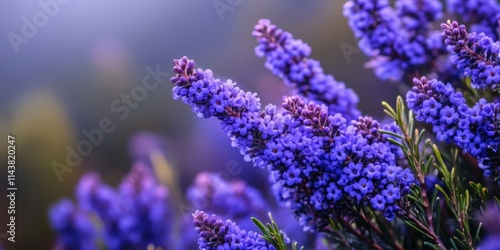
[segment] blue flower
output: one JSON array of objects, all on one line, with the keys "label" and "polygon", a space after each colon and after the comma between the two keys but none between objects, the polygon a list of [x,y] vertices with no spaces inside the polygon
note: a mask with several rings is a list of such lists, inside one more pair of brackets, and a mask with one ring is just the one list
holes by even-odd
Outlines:
[{"label": "blue flower", "polygon": [[372,163],[370,163],[363,169],[365,176],[366,176],[370,179],[380,179],[381,175],[380,168],[381,170],[381,166],[380,165],[376,165]]},{"label": "blue flower", "polygon": [[382,190],[381,194],[385,197],[386,202],[390,204],[394,203],[395,200],[399,200],[401,196],[400,197],[400,192],[398,188],[395,188],[393,184],[388,184],[390,185],[387,185],[386,189]]},{"label": "blue flower", "polygon": [[[194,70],[194,63],[185,57],[174,61],[174,72],[181,72],[171,79],[175,85],[174,90],[183,100],[187,100],[195,113],[207,110],[202,116],[206,118],[214,116],[221,121],[221,127],[231,139],[232,145],[239,148],[245,159],[253,162],[255,166],[266,168],[270,171],[274,182],[273,191],[278,201],[290,207],[306,230],[317,230],[329,224],[331,220],[349,212],[352,208],[343,204],[352,204],[356,206],[371,205],[367,202],[389,186],[393,189],[402,189],[397,194],[404,194],[413,183],[409,172],[404,171],[405,177],[401,176],[402,170],[396,162],[401,152],[392,145],[380,132],[380,123],[369,117],[361,117],[349,123],[341,113],[330,114],[331,110],[325,105],[302,99],[298,96],[287,97],[282,105],[284,111],[279,114],[274,106],[268,106],[259,114],[260,103],[255,95],[241,90],[233,84],[225,83],[213,78],[211,74],[202,74],[202,69]],[[192,98],[190,93],[182,90],[190,87],[189,81],[200,81],[218,85],[216,94],[223,91],[229,96],[228,104],[222,113],[210,113],[213,95],[207,95],[207,102],[198,102]],[[376,205],[378,210],[384,211],[386,202]],[[263,44],[272,48],[276,47],[263,38]],[[395,125],[383,125],[392,131],[396,131]],[[295,50],[293,57],[299,57],[304,55]],[[282,41],[276,34],[282,31],[275,30],[276,41]],[[401,196],[393,195],[393,201],[400,200]],[[369,165],[374,171],[363,171]],[[279,33],[284,36],[283,42],[291,36]],[[246,129],[245,133],[239,132],[242,127]],[[391,208],[393,214],[400,210]],[[190,79],[187,83],[182,79]],[[261,48],[263,53],[268,50]]]},{"label": "blue flower", "polygon": [[343,168],[343,173],[348,175],[349,179],[351,179],[351,180],[359,176],[360,176],[363,165],[361,163],[357,163],[351,162],[347,166]]},{"label": "blue flower", "polygon": [[389,182],[391,182],[395,181],[401,171],[401,168],[396,166],[387,166],[387,167],[383,173],[382,172],[382,176],[386,178]]},{"label": "blue flower", "polygon": [[[500,132],[498,126],[500,119],[500,104],[497,102],[489,103],[485,99],[481,99],[472,107],[467,106],[464,96],[460,93],[455,91],[453,87],[449,84],[445,84],[436,80],[428,80],[424,77],[414,79],[414,86],[407,94],[407,100],[408,106],[415,112],[417,120],[426,122],[433,125],[433,130],[436,134],[436,139],[449,143],[453,143],[462,148],[464,153],[468,153],[478,158],[479,162],[484,162],[485,174],[492,174],[499,176],[498,166],[500,166],[500,160],[496,157],[500,144]],[[462,29],[456,28],[458,33],[462,32]],[[439,115],[437,115],[435,110],[439,110]],[[435,101],[440,104],[434,104]]]},{"label": "blue flower", "polygon": [[62,249],[91,250],[98,249],[95,242],[96,238],[96,232],[88,214],[85,213],[76,206],[68,199],[64,199],[51,207],[49,213],[49,218],[53,228],[56,232],[57,236],[57,246]]},{"label": "blue flower", "polygon": [[354,184],[354,187],[360,191],[362,193],[360,194],[366,195],[367,193],[371,193],[373,190],[373,183],[365,178],[361,178],[358,182]]},{"label": "blue flower", "polygon": [[258,190],[250,186],[245,182],[238,180],[226,181],[219,174],[203,172],[197,175],[193,183],[188,189],[187,194],[187,198],[195,209],[203,209],[208,212],[214,213],[236,219],[242,218],[246,218],[251,215],[255,215],[263,212],[265,207],[264,199]]},{"label": "blue flower", "polygon": [[[463,71],[466,76],[472,78],[471,86],[480,89],[495,89],[499,87],[500,81],[500,58],[498,53],[500,49],[500,42],[494,41],[489,37],[483,33],[468,33],[464,25],[460,25],[455,21],[441,24],[443,30],[442,35],[448,48],[456,55],[451,58],[458,69]],[[500,5],[498,4],[498,8],[500,12]]]},{"label": "blue flower", "polygon": [[291,34],[278,28],[266,19],[261,19],[255,27],[252,35],[258,39],[259,44],[255,49],[257,56],[262,57],[266,57],[266,67],[276,75],[282,78],[288,86],[292,86],[296,89],[298,94],[312,101],[328,106],[328,114],[334,114],[339,113],[348,118],[356,118],[360,115],[360,111],[356,107],[359,100],[357,96],[351,89],[347,89],[344,83],[336,81],[331,75],[326,75],[323,71],[319,62],[310,58],[311,48],[303,41],[294,39]]},{"label": "blue flower", "polygon": [[288,186],[292,186],[295,184],[299,184],[302,182],[301,173],[300,169],[292,165],[283,173],[283,178],[284,178],[286,183]]},{"label": "blue flower", "polygon": [[349,24],[359,42],[359,48],[371,59],[366,66],[374,69],[375,74],[382,80],[392,80],[397,81],[412,77],[419,72],[432,72],[443,73],[440,70],[432,67],[432,62],[447,51],[437,35],[432,29],[432,22],[441,18],[442,14],[442,3],[437,0],[428,0],[418,1],[404,0],[396,1],[395,8],[391,7],[389,0],[349,0],[344,5],[343,15],[348,18]]},{"label": "blue flower", "polygon": [[130,172],[121,182],[118,190],[113,189],[102,182],[97,174],[89,174],[82,177],[77,186],[76,192],[79,205],[83,211],[95,214],[103,222],[105,243],[109,249],[137,248],[143,248],[150,244],[162,247],[167,247],[169,233],[172,225],[164,222],[170,220],[170,209],[167,203],[168,193],[167,189],[163,186],[159,185],[148,166],[138,162],[134,166]]},{"label": "blue flower", "polygon": [[483,32],[492,37],[498,40],[497,31],[499,26],[498,22],[500,19],[500,15],[497,14],[500,12],[500,5],[497,1],[493,0],[447,0],[447,8],[450,13],[456,14],[461,17],[465,21],[475,23],[472,27],[474,31],[478,33]]},{"label": "blue flower", "polygon": [[209,216],[202,211],[197,211],[193,214],[195,229],[196,233],[198,233],[200,237],[198,241],[199,247],[202,250],[222,250],[237,249],[248,250],[252,249],[275,250],[275,247],[270,244],[255,232],[242,230],[238,225],[230,220],[223,221],[214,215]]},{"label": "blue flower", "polygon": [[439,121],[440,122],[443,124],[449,125],[452,124],[456,124],[459,116],[453,108],[449,106],[444,106],[440,111],[440,117],[441,117]]},{"label": "blue flower", "polygon": [[374,209],[379,210],[384,210],[386,202],[386,201],[382,195],[378,194],[377,195],[370,199],[371,204]]}]

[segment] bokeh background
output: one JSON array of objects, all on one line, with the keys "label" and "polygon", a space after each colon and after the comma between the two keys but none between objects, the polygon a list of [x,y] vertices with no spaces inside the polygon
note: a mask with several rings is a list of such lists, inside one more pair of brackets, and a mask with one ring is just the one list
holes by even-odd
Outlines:
[{"label": "bokeh background", "polygon": [[[172,60],[185,55],[196,61],[198,67],[211,68],[218,77],[238,82],[244,88],[258,93],[262,102],[278,104],[289,91],[282,82],[264,67],[264,60],[254,55],[255,40],[251,35],[252,28],[260,18],[266,18],[308,43],[313,49],[312,56],[321,62],[324,70],[356,91],[360,99],[360,109],[366,114],[382,118],[382,99],[393,103],[399,92],[395,85],[379,82],[370,70],[364,69],[365,57],[355,49],[356,43],[342,13],[342,1],[232,0],[198,1],[194,0],[176,1],[147,0],[143,1],[62,0],[20,1],[0,1],[0,148],[0,159],[6,159],[7,134],[15,135],[17,156],[16,244],[11,244],[6,241],[7,207],[6,191],[7,169],[5,165],[0,170],[0,240],[7,249],[52,249],[55,240],[46,216],[49,206],[64,197],[74,198],[74,186],[82,174],[92,171],[98,172],[107,183],[115,186],[129,170],[134,157],[148,151],[149,139],[157,142],[175,173],[180,192],[184,192],[199,171],[223,171],[228,164],[238,164],[244,169],[238,176],[264,192],[268,189],[266,173],[243,161],[236,149],[230,147],[229,139],[219,130],[217,120],[199,120],[183,102],[172,100],[172,86],[169,82]],[[55,161],[66,165],[67,146],[75,149],[78,142],[86,139],[81,131],[96,129],[102,119],[110,119],[115,129],[110,133],[104,135],[102,143],[94,147],[70,173],[64,173],[60,181],[52,168]],[[125,115],[125,111],[115,112],[111,104],[126,107],[121,95],[130,95],[134,87],[141,85],[148,68],[156,70],[162,71],[161,83],[153,89]],[[27,21],[33,23],[34,17],[40,25],[25,38],[22,31]],[[47,13],[43,6],[49,2],[56,3],[44,22],[41,12]],[[213,5],[220,4],[231,7],[227,11],[219,13]],[[11,40],[15,35],[19,36],[14,44]],[[347,57],[345,51],[354,52]]]}]

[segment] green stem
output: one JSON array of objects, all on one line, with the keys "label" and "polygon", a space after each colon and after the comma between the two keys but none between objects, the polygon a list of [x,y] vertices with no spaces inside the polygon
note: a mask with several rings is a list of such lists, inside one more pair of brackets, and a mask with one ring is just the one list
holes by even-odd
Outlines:
[{"label": "green stem", "polygon": [[440,239],[438,235],[435,234],[432,224],[429,226],[424,225],[421,221],[416,218],[415,218],[413,214],[409,212],[408,214],[408,218],[413,222],[424,232],[429,235],[434,242],[438,245],[440,249],[445,250],[446,250],[445,246],[444,245]]},{"label": "green stem", "polygon": [[350,223],[345,221],[344,219],[340,218],[339,220],[342,225],[353,234],[358,238],[362,240],[372,247],[372,249],[379,250],[383,250],[383,249],[379,244],[372,240],[368,238],[364,235],[358,230],[352,227],[352,223],[351,225]]},{"label": "green stem", "polygon": [[404,250],[404,249],[400,243],[396,240],[394,233],[390,230],[389,229],[390,234],[388,239],[387,235],[382,232],[378,226],[373,224],[365,215],[363,210],[362,214],[361,211],[358,213],[360,218],[375,232],[385,241],[396,249],[399,250]]}]

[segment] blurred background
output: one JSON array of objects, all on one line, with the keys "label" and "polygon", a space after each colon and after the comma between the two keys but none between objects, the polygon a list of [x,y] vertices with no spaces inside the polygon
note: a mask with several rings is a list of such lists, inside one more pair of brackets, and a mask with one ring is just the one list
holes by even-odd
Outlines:
[{"label": "blurred background", "polygon": [[[342,13],[343,1],[246,1],[215,0],[211,1],[157,1],[42,0],[38,1],[0,1],[0,132],[0,159],[7,159],[7,134],[16,136],[16,184],[18,188],[16,199],[16,244],[11,244],[6,241],[7,207],[6,191],[7,181],[7,168],[0,169],[0,240],[7,249],[53,249],[54,235],[48,222],[47,213],[49,206],[65,196],[74,199],[74,185],[84,173],[94,171],[100,174],[105,182],[115,186],[129,170],[134,158],[147,153],[152,143],[161,149],[176,175],[180,192],[184,192],[198,172],[205,171],[220,171],[232,164],[238,164],[244,170],[235,178],[244,179],[268,196],[267,173],[244,162],[237,149],[231,148],[229,139],[220,131],[217,121],[198,119],[183,102],[173,100],[170,82],[172,60],[185,55],[196,61],[197,67],[210,68],[218,78],[235,80],[244,89],[257,92],[263,104],[272,103],[279,105],[282,99],[289,91],[282,82],[264,67],[264,60],[255,56],[254,49],[257,43],[251,35],[252,28],[260,18],[269,18],[272,22],[308,43],[313,49],[312,56],[321,62],[324,70],[356,91],[360,99],[360,108],[365,114],[377,117],[383,116],[381,101],[394,102],[398,91],[395,85],[379,82],[370,70],[363,69],[366,59],[358,50],[352,34]],[[100,128],[103,123],[113,131],[103,134],[102,140],[92,146],[80,160],[67,159],[70,150],[76,150],[79,143],[86,140],[85,134]]]}]

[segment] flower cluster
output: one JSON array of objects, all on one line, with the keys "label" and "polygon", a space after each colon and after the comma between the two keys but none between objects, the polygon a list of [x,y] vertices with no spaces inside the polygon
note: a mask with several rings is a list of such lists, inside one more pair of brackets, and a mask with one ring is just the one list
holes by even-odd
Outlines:
[{"label": "flower cluster", "polygon": [[238,225],[230,220],[222,221],[224,220],[219,219],[214,215],[209,216],[202,211],[196,211],[193,215],[194,219],[193,222],[196,231],[200,237],[198,241],[199,249],[204,250],[212,250],[239,249],[244,250],[249,249],[274,250],[277,249],[255,232],[242,230]]},{"label": "flower cluster", "polygon": [[263,198],[259,191],[240,180],[236,180],[229,182],[223,179],[219,174],[203,172],[197,175],[193,184],[187,191],[187,200],[197,209],[202,209],[218,215],[223,215],[232,218],[243,218],[248,219],[248,216],[258,214],[265,214],[265,203]]},{"label": "flower cluster", "polygon": [[375,69],[375,74],[383,80],[397,80],[406,79],[418,73],[422,74],[431,71],[432,62],[445,52],[439,33],[430,29],[431,22],[442,17],[442,3],[437,0],[421,0],[415,1],[403,0],[397,1],[394,9],[388,0],[350,0],[345,3],[343,15],[348,18],[350,26],[354,33],[355,37],[359,39],[359,47],[366,55],[372,58],[368,65]]},{"label": "flower cluster", "polygon": [[[295,195],[294,204],[299,206],[297,210],[305,208],[311,209],[322,218],[334,217],[335,213],[329,214],[331,209],[336,210],[338,214],[349,214],[349,207],[338,206],[346,201],[354,206],[361,204],[369,204],[376,210],[384,211],[386,218],[392,220],[399,209],[398,202],[409,191],[409,187],[415,179],[408,168],[404,170],[396,164],[397,158],[389,144],[382,136],[379,131],[379,123],[369,117],[362,117],[349,123],[339,114],[328,116],[325,107],[311,102],[306,103],[296,96],[286,98],[283,106],[286,110],[285,114],[291,115],[295,125],[291,125],[287,133],[277,140],[278,144],[275,151],[284,156],[275,158],[261,155],[262,160],[282,168],[275,175],[283,175],[278,180],[287,192]],[[304,222],[315,218],[307,216],[300,219]],[[300,197],[296,193],[302,193],[306,196]]]},{"label": "flower cluster", "polygon": [[173,89],[173,95],[174,99],[181,99],[185,103],[191,105],[193,112],[197,113],[198,117],[205,117],[203,118],[215,117],[222,121],[222,128],[230,137],[232,141],[232,145],[238,147],[245,158],[250,159],[252,153],[246,148],[253,148],[261,146],[262,142],[258,139],[263,137],[259,131],[259,124],[257,120],[261,119],[259,113],[260,105],[260,101],[254,93],[246,92],[240,89],[231,81],[222,82],[218,79],[215,79],[211,70],[194,69],[194,61],[184,58],[174,60],[174,71],[177,75],[170,80],[177,85]]},{"label": "flower cluster", "polygon": [[489,175],[493,173],[498,176],[500,169],[499,153],[500,139],[500,127],[498,126],[500,119],[500,103],[488,103],[485,99],[481,99],[472,107],[467,106],[465,99],[461,92],[456,92],[451,84],[445,84],[437,80],[427,80],[424,76],[420,79],[414,78],[414,87],[408,92],[406,96],[408,107],[416,113],[416,119],[433,125],[433,131],[439,141],[443,141],[449,143],[454,143],[463,149],[463,153],[468,153],[479,158],[480,164],[485,171],[485,175]]},{"label": "flower cluster", "polygon": [[311,51],[310,46],[300,40],[294,39],[291,34],[278,28],[266,19],[261,19],[255,27],[252,35],[258,39],[259,44],[255,49],[257,56],[262,57],[266,57],[266,67],[276,75],[282,78],[287,85],[294,87],[298,94],[305,97],[309,100],[326,105],[330,114],[340,113],[347,118],[356,118],[360,115],[360,111],[356,107],[359,100],[357,96],[352,89],[346,88],[344,83],[336,81],[332,75],[326,75],[321,67],[319,62],[313,59],[309,58]]},{"label": "flower cluster", "polygon": [[58,237],[57,240],[57,247],[63,249],[86,250],[94,250],[98,248],[95,243],[96,233],[91,221],[88,218],[87,214],[83,212],[68,199],[63,199],[53,206],[51,208],[49,212],[49,216],[52,226]]},{"label": "flower cluster", "polygon": [[445,39],[445,43],[455,54],[451,59],[453,63],[457,65],[458,70],[463,71],[466,76],[471,78],[471,86],[480,89],[486,89],[488,88],[495,89],[500,87],[500,42],[496,41],[482,33],[468,33],[464,25],[460,25],[455,21],[447,23],[443,23],[441,26],[443,30],[442,35]]},{"label": "flower cluster", "polygon": [[[61,238],[73,234],[73,230],[79,229],[78,234],[86,232],[81,228],[91,227],[76,220],[81,218],[82,221],[90,221],[88,216],[95,214],[102,221],[104,229],[104,241],[109,249],[143,249],[150,244],[166,248],[171,225],[168,223],[170,212],[167,202],[168,194],[166,188],[157,183],[149,168],[141,163],[137,163],[121,183],[118,190],[112,188],[101,182],[99,176],[95,174],[84,175],[77,186],[76,192],[78,203],[78,208],[72,206],[68,201],[64,201],[57,205],[51,213],[52,222]],[[92,241],[84,237],[78,236],[66,241],[74,245],[83,240],[90,246]],[[77,211],[86,212],[79,215]],[[76,219],[70,220],[70,215]]]},{"label": "flower cluster", "polygon": [[486,35],[496,39],[500,38],[499,28],[500,16],[500,4],[497,0],[447,0],[448,10],[450,12],[458,15],[465,21],[474,23],[474,25],[471,25],[472,30],[478,33],[484,32]]},{"label": "flower cluster", "polygon": [[283,105],[285,112],[278,113],[275,106],[269,104],[262,113],[257,112],[260,104],[254,94],[245,93],[228,80],[225,84],[214,78],[210,70],[194,69],[194,61],[184,57],[174,61],[174,71],[177,75],[170,80],[174,85],[174,98],[179,99],[192,106],[193,111],[206,118],[214,116],[221,120],[222,128],[231,138],[234,146],[238,147],[248,160],[252,160],[255,166],[269,169],[279,185],[282,202],[290,206],[305,228],[321,230],[333,219],[352,214],[352,206],[369,205],[375,210],[384,211],[387,219],[392,220],[400,208],[399,203],[415,179],[408,169],[404,170],[396,164],[396,157],[382,135],[378,132],[378,123],[370,118],[361,118],[351,124],[339,113],[330,116],[327,106],[313,103],[307,103],[298,96],[288,97]]},{"label": "flower cluster", "polygon": [[[380,79],[403,80],[413,79],[413,85],[406,95],[406,103],[411,112],[407,113],[402,98],[398,97],[395,109],[384,102],[385,111],[395,122],[385,123],[363,115],[357,108],[358,96],[343,83],[324,73],[318,61],[310,58],[311,47],[264,19],[259,21],[252,33],[259,43],[255,50],[257,56],[266,58],[266,67],[295,90],[294,95],[285,98],[280,108],[270,104],[262,108],[257,94],[242,90],[232,80],[221,81],[208,69],[195,68],[195,62],[185,57],[174,60],[173,98],[183,100],[199,118],[217,118],[223,130],[247,161],[260,168],[268,170],[271,189],[277,201],[290,209],[304,231],[313,231],[311,240],[323,235],[323,247],[353,249],[403,249],[416,246],[438,249],[478,247],[488,249],[498,245],[500,228],[495,220],[500,214],[498,188],[480,178],[458,175],[456,170],[466,164],[456,159],[443,160],[446,155],[421,132],[415,128],[413,118],[431,125],[438,141],[457,145],[461,150],[459,156],[469,159],[465,163],[479,166],[487,177],[492,176],[500,183],[500,103],[498,97],[500,86],[500,40],[500,3],[490,0],[447,0],[449,11],[462,16],[464,21],[473,21],[479,23],[471,29],[485,33],[468,33],[465,26],[451,21],[441,25],[442,31],[434,30],[433,23],[443,17],[443,0],[348,0],[343,9],[363,52],[372,59],[369,64]],[[253,218],[263,235],[248,230],[248,216],[260,216],[270,209],[259,192],[242,181],[226,180],[220,175],[204,172],[199,174],[187,191],[187,199],[193,207],[179,206],[193,212],[194,231],[190,220],[179,224],[180,242],[170,242],[171,218],[167,189],[158,183],[150,168],[141,162],[150,162],[150,151],[145,145],[161,149],[161,144],[144,136],[132,151],[139,161],[116,189],[106,185],[97,174],[84,175],[76,189],[77,205],[66,199],[51,208],[49,217],[58,236],[57,245],[64,249],[96,249],[96,240],[102,240],[108,249],[144,249],[152,245],[165,249],[194,248],[186,242],[198,238],[198,249],[284,249],[290,242],[271,217],[272,224],[265,226]],[[462,72],[471,79],[470,86],[488,91],[476,91],[460,78]],[[468,217],[484,207],[484,212],[474,221]],[[91,223],[91,216],[98,219],[102,229]],[[499,204],[485,206],[491,198]],[[389,223],[397,216],[403,223]],[[446,166],[451,160],[454,168]],[[491,235],[484,235],[483,228]]]},{"label": "flower cluster", "polygon": [[414,37],[421,36],[421,30],[426,31],[430,29],[430,25],[433,22],[442,18],[443,14],[442,10],[443,8],[441,1],[429,0],[399,0],[395,2],[396,14],[400,17],[401,23],[406,30],[415,32],[413,35]]},{"label": "flower cluster", "polygon": [[390,5],[389,1],[385,0],[354,0],[352,1],[347,1],[344,5],[343,15],[348,18],[349,24],[356,38],[360,39],[359,45],[361,50],[367,55],[372,56],[379,54],[382,55],[390,55],[393,51],[392,45],[396,39],[400,21],[394,10]]}]

